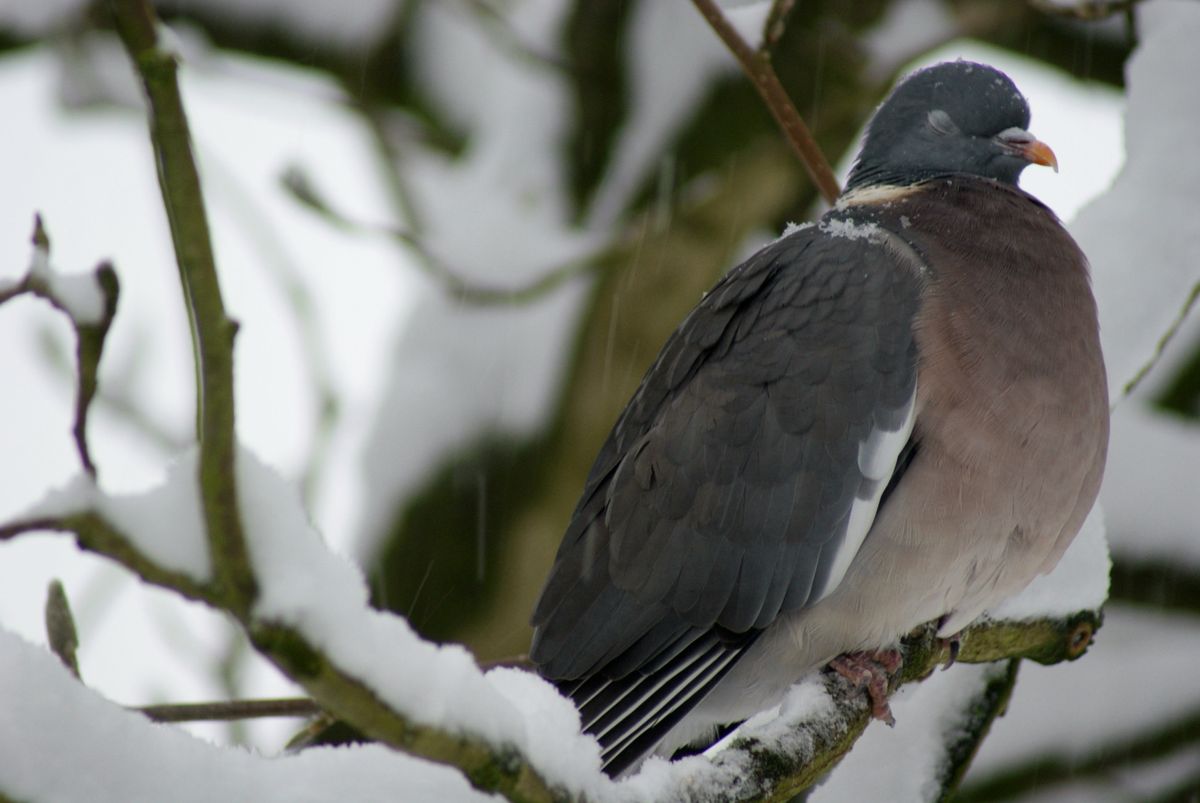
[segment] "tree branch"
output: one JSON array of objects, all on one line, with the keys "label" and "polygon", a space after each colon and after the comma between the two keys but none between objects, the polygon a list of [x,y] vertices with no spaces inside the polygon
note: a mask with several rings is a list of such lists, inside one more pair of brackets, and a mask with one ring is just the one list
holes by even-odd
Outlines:
[{"label": "tree branch", "polygon": [[[788,141],[802,161],[826,202],[832,205],[840,193],[838,182],[824,155],[791,100],[771,65],[769,52],[764,50],[756,51],[742,38],[713,0],[693,0],[698,10],[736,58],[760,94],[769,110],[782,129]],[[783,14],[777,18],[782,22]]]},{"label": "tree branch", "polygon": [[[667,800],[787,801],[812,786],[839,762],[871,722],[870,707],[866,694],[835,673],[826,672],[821,679],[836,708],[832,715],[794,724],[785,738],[769,744],[753,736],[736,738],[731,745],[711,758],[713,778],[734,778],[726,791],[715,797],[692,777],[685,786],[668,791]],[[1022,622],[980,622],[963,631],[958,662],[985,663],[1006,660],[1014,664],[1001,679],[989,684],[978,711],[974,713],[962,741],[952,747],[946,782],[960,776],[1015,683],[1015,661],[1026,657],[1047,664],[1082,656],[1102,618],[1097,612],[1085,611],[1063,620],[1045,619]],[[949,658],[949,646],[936,636],[936,626],[932,623],[917,630],[901,644],[905,662],[892,690],[906,683],[921,681]]]},{"label": "tree branch", "polygon": [[295,199],[333,225],[344,230],[385,235],[412,252],[417,258],[416,263],[426,275],[440,284],[448,294],[461,303],[474,306],[514,305],[535,301],[549,294],[571,279],[595,270],[598,261],[585,257],[550,270],[523,284],[506,287],[487,285],[472,281],[430,249],[420,235],[411,230],[391,226],[366,224],[352,219],[332,207],[316,189],[309,178],[299,168],[293,167],[286,172],[282,179],[283,186]]},{"label": "tree branch", "polygon": [[[337,665],[297,629],[284,624],[248,618],[241,620],[256,648],[311,693],[316,706],[349,723],[372,738],[405,752],[459,768],[477,788],[520,801],[562,800],[568,793],[548,786],[526,758],[510,748],[497,747],[477,736],[453,733],[414,720],[382,702],[372,689]],[[741,737],[711,759],[709,771],[726,779],[722,800],[783,800],[808,787],[839,761],[870,722],[869,705],[865,694],[834,673],[826,673],[822,680],[836,704],[836,712],[817,721],[796,723],[785,741],[767,743],[755,737]],[[1013,622],[982,621],[963,632],[958,660],[967,664],[1024,658],[1049,663],[1077,658],[1084,652],[1101,620],[1097,612],[1085,611],[1068,618]],[[64,515],[33,518],[0,526],[0,541],[38,530],[73,532],[82,548],[113,558],[146,580],[222,610],[230,610],[223,591],[162,567],[140,552],[134,543],[93,510]],[[949,646],[936,636],[935,624],[917,630],[903,644],[905,663],[895,685],[921,680],[949,658]],[[978,738],[1002,702],[997,696],[979,718]],[[694,783],[687,789],[667,790],[668,799],[693,799]],[[301,701],[274,701],[284,708],[309,705]],[[974,750],[969,738],[965,750]]]},{"label": "tree branch", "polygon": [[73,534],[80,548],[108,558],[124,566],[145,581],[176,592],[188,599],[203,602],[215,608],[222,609],[221,599],[211,585],[199,582],[180,572],[162,567],[146,555],[126,536],[96,511],[85,510],[61,515],[40,516],[17,520],[0,526],[0,543],[31,532],[48,531]]},{"label": "tree branch", "polygon": [[236,324],[226,316],[218,280],[200,181],[191,147],[190,134],[177,79],[177,59],[160,45],[156,30],[157,20],[147,0],[110,0],[109,4],[122,41],[141,80],[149,102],[150,133],[192,333],[197,369],[197,432],[200,450],[199,478],[206,530],[218,585],[226,591],[229,608],[240,618],[245,617],[256,594],[255,582],[248,563],[237,495],[234,459],[235,451],[233,351]]},{"label": "tree branch", "polygon": [[939,800],[944,801],[952,798],[994,722],[1005,710],[1015,687],[1020,661],[1014,657],[1004,664],[997,664],[997,671],[990,675],[983,688],[965,711],[965,720],[957,731],[952,734],[947,745],[947,762],[940,773],[939,784],[942,794]]},{"label": "tree branch", "polygon": [[1118,14],[1128,14],[1143,0],[1080,0],[1070,3],[1060,3],[1053,0],[1026,0],[1031,7],[1044,14],[1084,21],[1099,21]]},{"label": "tree branch", "polygon": [[1154,352],[1123,387],[1121,393],[1121,398],[1128,398],[1161,359],[1168,345],[1178,332],[1186,320],[1200,296],[1200,280],[1191,287],[1181,304],[1176,316],[1161,335],[1155,346]]},{"label": "tree branch", "polygon": [[1200,708],[1193,707],[1164,722],[1156,722],[1151,726],[1095,748],[1084,756],[1061,753],[1043,754],[1032,760],[1016,764],[966,785],[955,800],[960,803],[980,803],[1017,798],[1032,790],[1046,790],[1063,783],[1090,777],[1103,778],[1117,770],[1156,762],[1200,741]]},{"label": "tree branch", "polygon": [[[119,290],[117,276],[110,263],[102,262],[89,278],[57,275],[50,264],[50,240],[39,215],[35,215],[33,238],[34,253],[30,268],[23,280],[0,286],[0,305],[22,294],[31,294],[45,300],[68,317],[76,337],[76,395],[72,434],[82,466],[94,479],[96,472],[87,439],[87,424],[90,405],[97,389],[97,373],[107,335],[116,312]],[[79,287],[80,280],[93,283],[92,287]]]},{"label": "tree branch", "polygon": [[230,721],[255,718],[280,717],[312,717],[323,711],[315,701],[308,698],[280,698],[273,699],[238,700],[179,704],[167,704],[144,706],[133,709],[158,722]]}]

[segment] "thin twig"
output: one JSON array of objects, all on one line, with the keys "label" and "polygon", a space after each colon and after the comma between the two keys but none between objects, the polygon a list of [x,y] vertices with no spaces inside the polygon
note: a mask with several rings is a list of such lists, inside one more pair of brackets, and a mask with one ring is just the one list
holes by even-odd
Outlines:
[{"label": "thin twig", "polygon": [[[91,404],[121,421],[131,430],[141,436],[146,444],[166,456],[176,455],[191,442],[187,437],[153,416],[142,404],[142,400],[135,395],[137,348],[141,345],[139,340],[133,356],[125,355],[126,362],[114,369],[110,363],[109,381],[97,387]],[[47,327],[38,331],[38,342],[45,364],[58,373],[60,380],[67,381],[75,379],[72,366],[59,341]]]},{"label": "thin twig", "polygon": [[1131,379],[1122,387],[1121,398],[1126,398],[1131,394],[1162,358],[1166,348],[1181,328],[1200,296],[1200,281],[1194,284],[1185,298],[1175,318],[1160,337],[1150,358],[1142,365]]},{"label": "thin twig", "polygon": [[246,616],[256,594],[256,583],[248,561],[238,501],[235,465],[236,450],[233,355],[236,325],[226,314],[217,274],[200,180],[191,146],[191,137],[177,79],[177,59],[160,45],[157,32],[158,21],[148,0],[109,0],[117,31],[136,69],[149,102],[150,133],[192,333],[197,372],[197,432],[200,450],[199,478],[206,533],[219,585],[228,592],[228,608],[240,618]]},{"label": "thin twig", "polygon": [[283,184],[293,197],[336,227],[355,232],[383,235],[412,251],[417,258],[416,265],[429,277],[441,284],[447,293],[461,303],[473,306],[511,305],[531,302],[546,296],[568,281],[596,269],[594,261],[585,257],[555,268],[525,283],[508,287],[502,287],[480,284],[464,277],[461,272],[432,251],[419,235],[410,230],[382,224],[372,224],[354,220],[334,209],[317,191],[305,174],[293,166],[282,177]]},{"label": "thin twig", "polygon": [[500,10],[486,0],[458,0],[470,13],[474,14],[486,31],[490,33],[496,45],[511,55],[535,65],[565,72],[570,69],[570,65],[560,56],[542,51],[537,47],[526,42],[520,32],[516,30]]},{"label": "thin twig", "polygon": [[840,193],[838,182],[827,160],[782,85],[770,62],[769,52],[755,50],[742,38],[713,0],[693,0],[694,4],[740,63],[744,71],[751,80],[784,133],[788,141],[801,159],[814,183],[827,203],[833,204]]},{"label": "thin twig", "polygon": [[308,375],[308,384],[315,396],[316,420],[312,430],[308,452],[304,459],[300,482],[301,495],[306,507],[310,506],[320,486],[330,447],[338,422],[342,405],[327,352],[329,339],[322,329],[317,300],[309,287],[300,277],[296,259],[258,202],[243,186],[235,172],[227,167],[216,154],[205,153],[205,161],[217,187],[225,189],[225,202],[235,210],[234,219],[241,225],[248,240],[260,253],[259,263],[275,283],[277,291],[289,312],[304,366]]},{"label": "thin twig", "polygon": [[1017,764],[965,785],[955,800],[964,803],[979,803],[1017,798],[1034,789],[1045,790],[1064,782],[1095,777],[1103,778],[1116,770],[1156,762],[1185,748],[1200,743],[1200,708],[1191,708],[1134,733],[1130,733],[1094,749],[1084,756],[1044,751],[1032,760]]},{"label": "thin twig", "polygon": [[[32,240],[35,251],[34,261],[27,275],[21,281],[0,286],[0,305],[22,294],[31,294],[45,300],[69,318],[76,337],[76,385],[75,406],[72,433],[77,452],[84,470],[94,478],[98,472],[91,456],[87,435],[87,425],[91,404],[98,387],[98,368],[108,333],[115,316],[120,284],[110,262],[103,262],[94,270],[91,278],[102,297],[103,308],[98,318],[91,320],[82,320],[66,298],[61,298],[53,277],[53,269],[49,267],[50,240],[39,214],[35,216]],[[34,269],[40,262],[43,270]]]},{"label": "thin twig", "polygon": [[1060,3],[1053,0],[1027,0],[1030,7],[1041,13],[1053,16],[1064,17],[1084,21],[1096,21],[1132,11],[1142,0],[1082,0],[1072,3]]},{"label": "thin twig", "polygon": [[785,32],[788,18],[795,5],[795,0],[774,0],[766,21],[764,27],[763,41],[760,47],[760,52],[770,52],[778,43]]},{"label": "thin twig", "polygon": [[133,709],[158,722],[232,721],[259,718],[282,717],[310,717],[321,713],[322,709],[310,698],[279,698],[271,699],[237,700],[214,702],[150,705]]},{"label": "thin twig", "polygon": [[[133,709],[146,715],[153,720],[163,722],[224,721],[278,717],[312,717],[325,711],[313,699],[305,697],[288,698],[250,699],[164,704],[137,707]],[[508,658],[479,662],[480,669],[485,670],[500,667],[518,668],[533,672],[533,666],[526,655],[521,655]]]}]

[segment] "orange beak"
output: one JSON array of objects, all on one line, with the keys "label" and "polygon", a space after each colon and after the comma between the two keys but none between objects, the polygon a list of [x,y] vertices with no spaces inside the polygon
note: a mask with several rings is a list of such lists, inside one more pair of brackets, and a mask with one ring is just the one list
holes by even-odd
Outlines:
[{"label": "orange beak", "polygon": [[1051,148],[1046,143],[1035,139],[1023,147],[1019,148],[1021,155],[1030,162],[1034,164],[1052,167],[1057,174],[1058,170],[1058,164],[1056,156]]},{"label": "orange beak", "polygon": [[1045,143],[1039,140],[1028,132],[1020,128],[1015,127],[1006,130],[997,135],[994,140],[1001,148],[1016,156],[1034,164],[1050,166],[1058,173],[1058,162],[1053,150]]}]

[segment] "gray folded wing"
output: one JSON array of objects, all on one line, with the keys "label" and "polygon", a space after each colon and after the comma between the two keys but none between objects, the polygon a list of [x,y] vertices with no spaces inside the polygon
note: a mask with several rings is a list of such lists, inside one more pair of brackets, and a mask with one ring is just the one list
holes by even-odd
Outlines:
[{"label": "gray folded wing", "polygon": [[599,454],[533,616],[535,635],[530,655],[545,677],[565,681],[600,676],[612,681],[629,676],[625,691],[667,666],[715,649],[711,670],[688,680],[698,690],[729,669],[757,633],[783,612],[810,605],[835,588],[866,535],[912,426],[917,364],[912,324],[920,290],[920,277],[875,238],[838,237],[813,226],[766,247],[723,279],[672,335]]}]

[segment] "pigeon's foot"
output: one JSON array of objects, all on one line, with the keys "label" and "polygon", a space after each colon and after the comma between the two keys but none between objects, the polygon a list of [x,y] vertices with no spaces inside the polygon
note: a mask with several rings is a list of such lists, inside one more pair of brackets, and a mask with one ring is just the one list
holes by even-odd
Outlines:
[{"label": "pigeon's foot", "polygon": [[[939,646],[944,646],[948,651],[948,658],[942,667],[943,671],[949,668],[956,662],[961,646],[961,633],[956,633],[948,637],[938,637],[937,642]],[[945,614],[938,621],[937,626],[939,630],[943,627],[950,617],[950,614]]]},{"label": "pigeon's foot", "polygon": [[870,701],[872,716],[892,726],[896,723],[888,702],[888,688],[891,677],[899,670],[903,663],[903,657],[899,650],[894,648],[872,652],[858,652],[846,653],[831,661],[829,665],[834,671],[854,684],[857,688],[866,690]]}]

